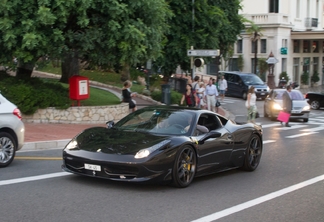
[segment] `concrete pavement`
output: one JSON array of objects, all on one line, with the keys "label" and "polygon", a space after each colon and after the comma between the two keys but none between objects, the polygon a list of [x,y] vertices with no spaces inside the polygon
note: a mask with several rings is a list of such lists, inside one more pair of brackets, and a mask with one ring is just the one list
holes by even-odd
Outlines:
[{"label": "concrete pavement", "polygon": [[[99,124],[68,124],[40,123],[29,123],[25,122],[25,144],[19,152],[34,150],[57,149],[63,149],[66,144],[75,136],[82,131],[87,128],[99,126],[106,127],[105,123]],[[117,87],[96,82],[90,80],[90,85],[110,92],[121,98],[121,89]],[[148,106],[153,105],[158,105],[162,103],[156,101],[149,97],[141,95],[138,95],[135,99],[137,103],[138,109]],[[47,77],[58,78],[57,76],[49,73],[37,72],[35,70],[33,76],[38,77]],[[219,107],[219,114],[227,117],[231,117],[231,114],[222,107]]]}]

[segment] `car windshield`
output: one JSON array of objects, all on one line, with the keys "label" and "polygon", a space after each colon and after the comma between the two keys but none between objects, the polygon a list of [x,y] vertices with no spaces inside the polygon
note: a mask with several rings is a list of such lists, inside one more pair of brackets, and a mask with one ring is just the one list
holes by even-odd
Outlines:
[{"label": "car windshield", "polygon": [[120,130],[143,132],[153,133],[158,134],[164,134],[177,135],[186,134],[189,130],[192,124],[192,120],[195,116],[194,112],[183,110],[168,108],[170,109],[162,108],[157,108],[153,109],[147,108],[138,110],[130,114],[115,124],[113,128]]},{"label": "car windshield", "polygon": [[246,85],[264,85],[264,83],[258,76],[254,75],[247,75],[245,76],[241,76],[241,77],[243,81]]},{"label": "car windshield", "polygon": [[[294,100],[304,100],[304,96],[303,95],[300,91],[294,90],[293,89],[290,93],[291,99]],[[275,91],[275,99],[280,100],[282,100],[282,96],[285,91],[281,90],[283,91]]]}]

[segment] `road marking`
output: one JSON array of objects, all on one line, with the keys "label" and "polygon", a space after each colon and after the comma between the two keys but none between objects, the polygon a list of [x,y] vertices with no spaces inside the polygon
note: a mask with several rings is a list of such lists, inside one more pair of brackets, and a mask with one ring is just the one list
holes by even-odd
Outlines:
[{"label": "road marking", "polygon": [[61,172],[59,173],[55,173],[42,175],[36,176],[27,177],[15,179],[7,180],[0,181],[0,186],[13,184],[27,182],[34,181],[38,180],[47,179],[58,177],[66,176],[72,174],[65,172]]},{"label": "road marking", "polygon": [[305,136],[317,133],[319,132],[308,132],[310,133],[306,133],[298,134],[290,136],[286,136],[285,138],[294,138],[298,137]]},{"label": "road marking", "polygon": [[16,155],[15,160],[17,159],[18,160],[62,160],[62,157],[39,157],[23,156],[17,156]]},{"label": "road marking", "polygon": [[267,140],[263,141],[263,144],[266,144],[276,142],[276,140]]},{"label": "road marking", "polygon": [[317,131],[324,130],[324,124],[323,126],[319,126],[319,127],[312,128],[301,130],[302,131],[309,131],[313,132]]},{"label": "road marking", "polygon": [[307,127],[307,125],[293,125],[290,127],[286,127],[283,125],[282,127],[274,128],[277,130],[289,130],[296,129],[300,128]]},{"label": "road marking", "polygon": [[230,215],[244,210],[252,207],[265,202],[281,196],[286,194],[297,190],[313,184],[324,180],[324,174],[322,175],[311,179],[291,186],[277,191],[260,197],[246,202],[226,209],[209,215],[192,221],[193,222],[211,222]]}]

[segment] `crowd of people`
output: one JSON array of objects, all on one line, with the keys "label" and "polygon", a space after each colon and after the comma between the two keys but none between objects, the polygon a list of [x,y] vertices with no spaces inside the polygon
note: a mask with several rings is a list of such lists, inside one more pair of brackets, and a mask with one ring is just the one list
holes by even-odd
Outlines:
[{"label": "crowd of people", "polygon": [[189,107],[194,107],[202,109],[206,109],[214,112],[218,112],[218,108],[221,103],[219,102],[224,101],[225,93],[227,90],[227,82],[223,75],[219,81],[217,81],[217,76],[213,77],[215,78],[210,77],[207,84],[201,80],[199,76],[195,76],[193,82],[186,85],[186,90],[181,99],[180,104],[182,105],[185,103]]}]

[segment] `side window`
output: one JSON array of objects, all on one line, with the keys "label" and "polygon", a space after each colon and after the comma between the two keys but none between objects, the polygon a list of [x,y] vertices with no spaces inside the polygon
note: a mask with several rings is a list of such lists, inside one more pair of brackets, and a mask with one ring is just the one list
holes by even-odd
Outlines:
[{"label": "side window", "polygon": [[234,82],[234,78],[233,80],[234,76],[233,74],[226,74],[228,78],[226,80],[229,82]]},{"label": "side window", "polygon": [[222,126],[217,116],[212,114],[203,114],[199,117],[198,124],[207,127],[209,131],[218,129],[218,128],[222,127]]}]

